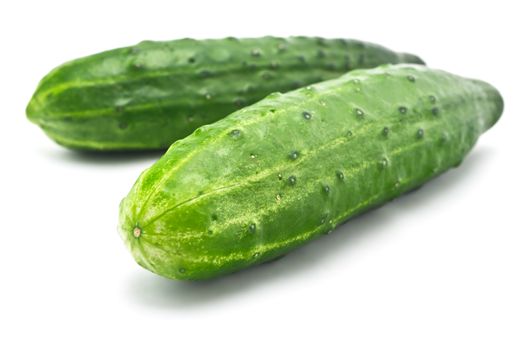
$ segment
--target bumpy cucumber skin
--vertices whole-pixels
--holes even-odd
[[[141,175],[120,207],[120,232],[136,261],[142,266],[160,275],[175,279],[204,279],[228,273],[273,259],[331,230],[352,216],[390,200],[459,164],[473,146],[480,135],[498,120],[503,110],[503,100],[497,90],[487,83],[463,78],[441,71],[414,65],[399,65],[352,71],[337,79],[320,83],[284,94],[273,94],[253,105],[242,109],[211,125],[201,127],[188,137],[173,144],[163,157]]]
[[[143,42],[135,46],[108,51],[69,62],[53,70],[41,81],[26,110],[29,119],[40,126],[53,140],[66,147],[90,150],[131,150],[166,149],[176,140],[186,136],[202,125],[211,123],[246,105],[252,104],[274,91],[285,92],[311,83],[334,78],[352,69],[373,67],[386,63],[423,63],[418,57],[408,54],[399,54],[377,45],[353,40],[298,37],[287,38],[266,37],[251,39],[234,39],[198,40],[186,39],[164,42]]]

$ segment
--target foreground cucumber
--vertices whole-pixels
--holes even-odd
[[[188,137],[173,144],[159,161],[141,175],[120,207],[120,232],[137,262],[153,272],[174,279],[202,279],[224,274],[276,258],[322,234],[329,232],[349,218],[414,188],[461,162],[481,134],[497,121],[503,111],[503,101],[498,91],[486,83],[415,65],[399,65],[351,72],[338,79],[327,81],[284,94],[273,94],[253,105],[240,110],[213,124],[201,127]]]
[[[351,40],[296,37],[288,39],[266,37],[253,39],[192,40],[186,39],[167,42],[144,42],[135,46],[108,51],[69,62],[50,72],[40,83],[27,108],[27,116],[59,144],[72,148],[92,150],[129,150],[166,149],[176,140],[186,136],[202,125],[211,123],[244,106],[255,102],[275,91],[283,92],[318,81],[334,78],[351,69],[373,67],[386,63],[423,63],[418,57],[408,54],[399,54],[374,44]]]

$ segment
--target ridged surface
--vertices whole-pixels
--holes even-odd
[[[265,37],[252,39],[234,39],[198,40],[186,39],[164,42],[143,42],[135,46],[108,51],[69,62],[51,71],[40,83],[27,108],[28,118],[40,126],[55,141],[67,147],[92,150],[165,149],[174,141],[186,136],[202,125],[213,122],[246,105],[252,104],[272,92],[283,92],[315,82],[334,78],[352,69],[373,67],[386,63],[423,63],[418,57],[408,54],[399,54],[377,45],[353,40],[298,37],[286,38]]]
[[[175,143],[159,161],[141,175],[120,208],[120,231],[137,262],[144,267],[163,276],[180,279],[201,279],[215,276],[273,259],[333,228],[354,215],[385,202],[417,186],[460,163],[482,133],[496,122],[502,113],[503,99],[490,84],[415,65],[398,65],[351,72],[337,79],[320,83],[284,94],[274,94],[211,125],[201,127],[188,137]]]

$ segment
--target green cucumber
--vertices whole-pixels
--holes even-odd
[[[117,49],[78,59],[59,66],[43,78],[27,107],[28,119],[40,126],[48,136],[60,144],[70,148],[90,150],[132,150],[167,149],[175,140],[185,137],[202,125],[211,123],[246,105],[252,104],[274,91],[284,92],[312,83],[337,77],[351,69],[373,67],[386,63],[423,63],[418,57],[408,54],[399,54],[377,45],[353,40],[298,37],[287,38],[266,37],[251,39],[192,40],[186,39],[164,42],[143,42],[135,46]]]
[[[141,175],[126,198],[121,202],[119,230],[136,261],[143,267],[163,276],[176,279],[203,279],[228,273],[273,259],[331,230],[349,218],[415,188],[461,162],[481,134],[498,121],[503,109],[503,100],[497,90],[485,82],[463,78],[441,71],[415,65],[388,65],[368,70],[356,70],[336,79],[309,86],[284,94],[275,93],[253,105],[242,109],[213,124],[201,127],[185,139],[175,142],[161,159]]]

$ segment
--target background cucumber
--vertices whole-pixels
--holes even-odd
[[[353,40],[298,37],[288,38],[265,37],[252,39],[191,40],[185,39],[166,42],[143,42],[133,47],[121,48],[74,60],[51,71],[40,83],[27,108],[27,116],[59,144],[72,148],[94,150],[124,150],[165,149],[174,141],[188,135],[198,127],[215,121],[243,106],[254,103],[274,91],[286,91],[315,82],[334,78],[351,69],[373,67],[386,63],[423,63],[418,57],[408,54],[399,54],[377,45]]]
[[[276,93],[213,124],[201,127],[188,137],[173,144],[161,159],[142,174],[120,207],[120,232],[137,262],[144,267],[166,277],[180,279],[198,279],[212,277],[276,258],[319,235],[329,232],[339,224],[356,214],[392,199],[460,163],[482,133],[497,121],[503,111],[503,101],[498,91],[486,83],[415,65],[400,65],[353,71],[337,79],[320,83],[284,94]]]

